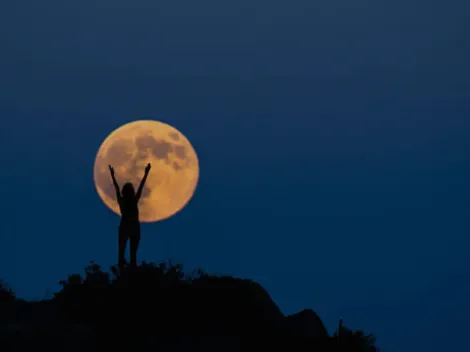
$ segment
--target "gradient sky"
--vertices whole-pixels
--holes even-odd
[[[346,325],[376,334],[382,351],[470,351],[467,335],[470,324],[470,181],[470,45],[469,1],[261,0],[215,1],[86,0],[76,2],[23,0],[0,3],[0,133],[2,201],[0,220],[0,275],[22,298],[39,299],[59,288],[58,281],[84,268],[91,259],[107,268],[116,261],[118,217],[108,210],[97,195],[93,183],[93,161],[100,144],[111,131],[129,121],[144,118],[160,119],[180,129],[192,142],[200,157],[201,179],[194,198],[183,211],[166,222],[143,225],[140,260],[158,261],[170,258],[190,268],[201,267],[210,272],[251,278],[263,284],[286,315],[308,307],[317,311],[331,333],[342,316]]]

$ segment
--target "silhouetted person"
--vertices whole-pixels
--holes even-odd
[[[114,174],[114,169],[110,164],[109,167],[116,193],[117,199],[119,204],[121,215],[121,219],[119,227],[119,249],[118,260],[120,269],[122,269],[125,263],[125,251],[128,239],[130,242],[130,263],[132,267],[135,267],[137,262],[137,251],[140,240],[140,226],[138,204],[149,172],[151,167],[150,163],[146,166],[144,176],[136,193],[132,184],[133,183],[125,183],[121,193]]]

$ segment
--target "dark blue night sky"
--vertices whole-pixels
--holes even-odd
[[[129,121],[144,118],[164,121],[178,128],[191,140],[200,158],[200,183],[193,199],[182,212],[165,222],[142,225],[141,260],[158,261],[170,258],[192,268],[250,278],[263,284],[286,315],[307,307],[317,311],[331,333],[342,316],[346,326],[377,334],[377,345],[385,351],[470,351],[467,335],[470,324],[470,45],[470,6],[467,1],[261,0],[215,1],[86,0],[77,2],[22,0],[0,4],[0,133],[2,202],[0,220],[0,276],[24,299],[40,299],[59,288],[58,281],[84,268],[91,259],[106,268],[117,261],[117,217],[100,201],[93,184],[93,161],[100,144],[111,131]]]

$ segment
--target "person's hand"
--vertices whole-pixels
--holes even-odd
[[[145,169],[145,173],[148,174],[151,168],[151,164],[149,162]]]
[[[114,176],[114,168],[110,165],[109,164],[109,169],[112,176]]]

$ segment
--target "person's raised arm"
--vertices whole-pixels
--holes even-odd
[[[117,182],[115,176],[114,169],[110,164],[109,167],[113,183],[113,184],[115,188],[117,200],[120,201],[121,199],[121,195],[118,183]]]
[[[139,201],[141,197],[144,186],[151,167],[151,166],[150,162],[146,167],[145,169],[145,173],[143,178],[141,182],[137,191],[136,196],[137,201]]]

